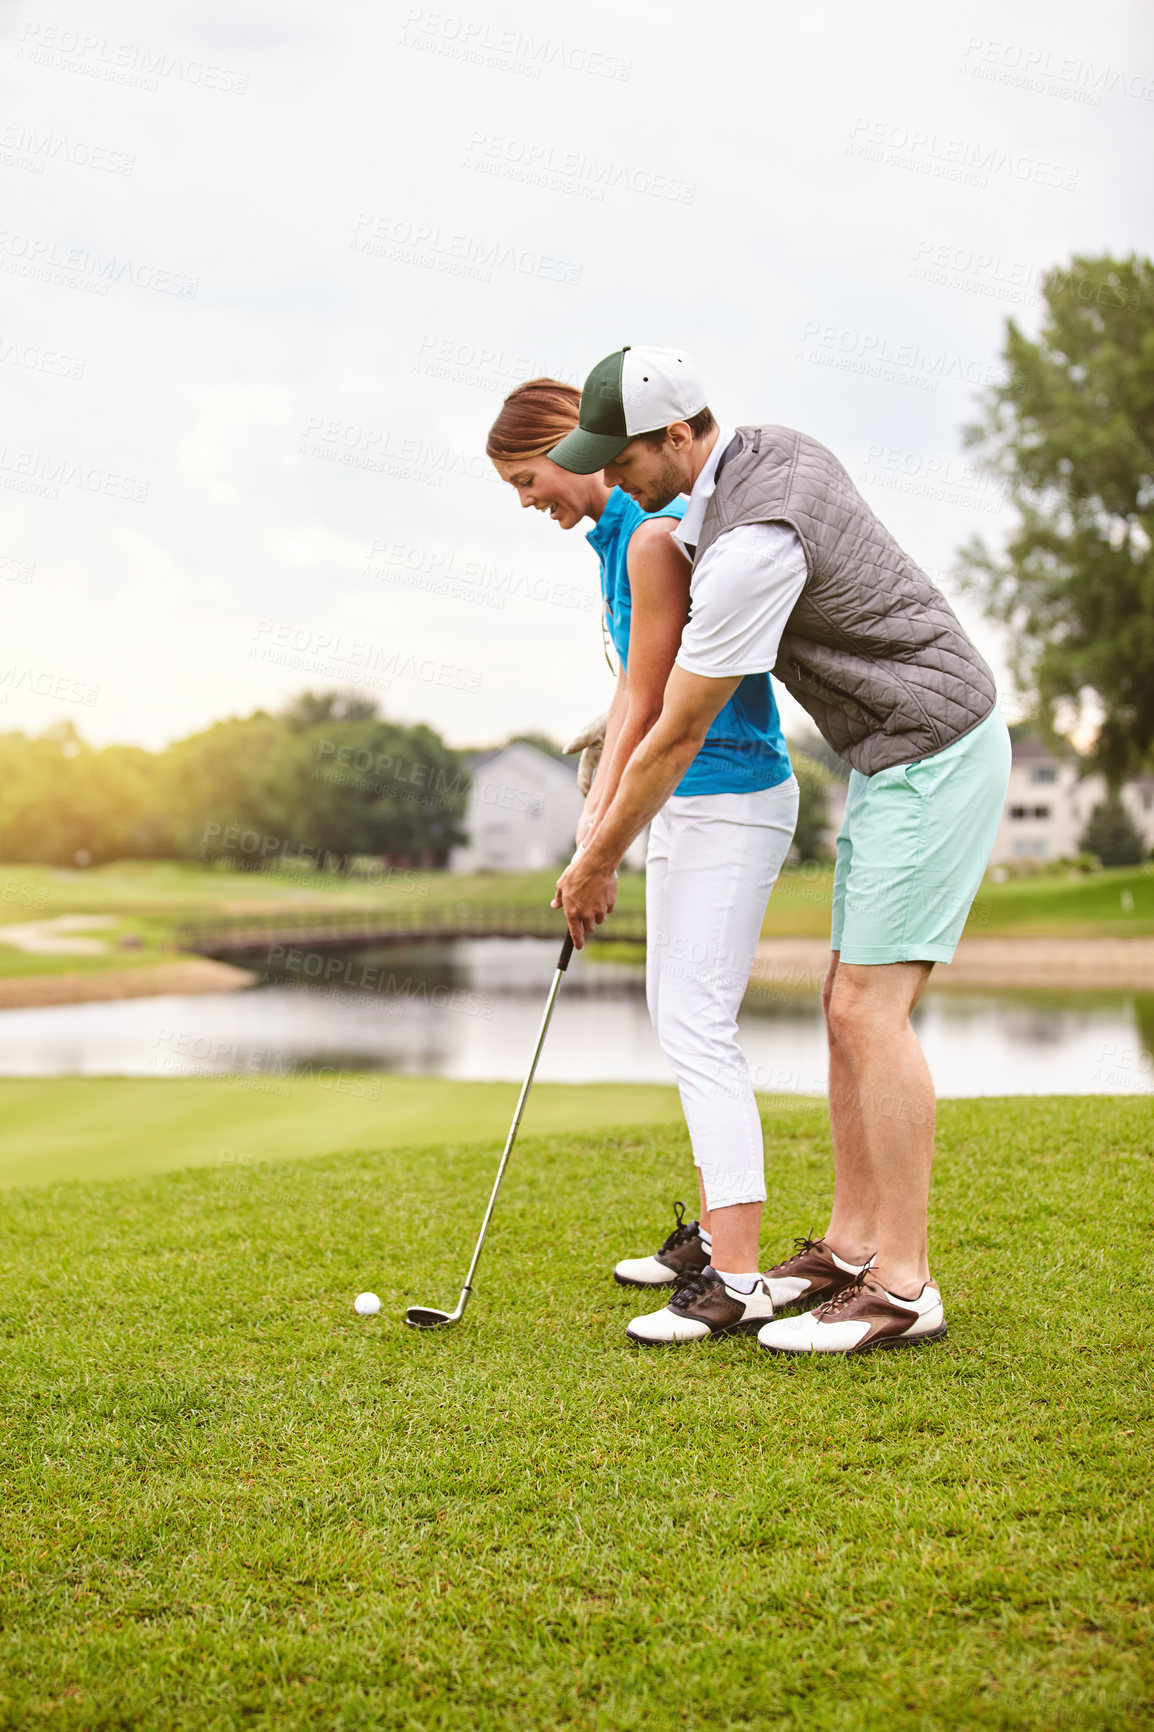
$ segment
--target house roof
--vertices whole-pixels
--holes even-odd
[[[1070,749],[1055,749],[1034,733],[1019,734],[1011,733],[1012,757],[1014,762],[1036,761],[1065,762],[1076,760],[1077,754]]]
[[[527,742],[515,741],[506,745],[474,753],[466,757],[465,766],[469,773],[474,776],[498,760],[507,758],[528,760],[540,769],[546,768],[551,772],[575,784],[577,775],[577,757],[564,761],[553,757]]]

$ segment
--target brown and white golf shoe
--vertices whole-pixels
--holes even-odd
[[[908,1299],[887,1292],[867,1269],[840,1293],[811,1312],[770,1322],[757,1334],[760,1346],[781,1354],[833,1353],[838,1354],[861,1353],[877,1348],[893,1348],[945,1337],[947,1330],[940,1292],[935,1281],[927,1281],[916,1298]]]
[[[685,1222],[685,1203],[675,1202],[673,1206],[677,1225],[655,1254],[648,1257],[622,1260],[614,1269],[614,1280],[623,1285],[647,1288],[671,1285],[684,1276],[697,1274],[709,1264],[710,1254],[701,1238],[699,1224],[696,1220]]]
[[[756,1333],[773,1317],[773,1305],[764,1281],[759,1280],[752,1293],[745,1294],[728,1286],[712,1268],[707,1267],[698,1274],[682,1278],[668,1305],[659,1311],[633,1319],[625,1331],[629,1339],[640,1345],[650,1346],[681,1345],[715,1336]]]
[[[869,1264],[858,1265],[843,1260],[834,1253],[823,1239],[798,1238],[793,1242],[797,1248],[791,1256],[763,1273],[775,1306],[780,1308],[792,1305],[814,1305],[831,1299],[854,1282]]]

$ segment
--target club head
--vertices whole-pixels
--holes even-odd
[[[405,1320],[408,1325],[420,1329],[430,1329],[454,1323],[459,1320],[459,1313],[451,1313],[436,1309],[421,1307],[411,1307],[406,1310]]]

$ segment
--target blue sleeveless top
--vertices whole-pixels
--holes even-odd
[[[784,781],[793,773],[768,672],[746,676],[715,719],[694,762],[674,792],[678,795],[741,793],[767,789]],[[627,671],[632,602],[627,570],[627,546],[637,525],[654,517],[682,518],[687,501],[678,498],[661,512],[647,513],[627,494],[615,487],[597,524],[585,537],[599,556],[602,594],[609,632],[622,666]]]

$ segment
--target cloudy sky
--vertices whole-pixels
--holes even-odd
[[[107,4],[28,0],[4,10],[0,377],[3,385],[0,726],[36,730],[69,717],[90,740],[162,744],[222,716],[274,705],[306,686],[355,685],[375,693],[392,717],[430,721],[460,746],[534,727],[563,735],[608,701],[591,550],[517,504],[483,459],[484,434],[506,391],[541,371],[578,381],[602,354],[627,342],[686,346],[704,372],[721,419],[794,424],[830,444],[913,555],[947,587],[956,548],[975,531],[996,537],[1005,520],[997,495],[969,469],[959,431],[995,370],[1008,314],[1036,329],[1038,273],[1074,252],[1150,250],[1154,39],[1141,1],[925,4],[787,6],[732,0],[627,7],[505,1],[455,12],[412,4]],[[977,640],[1001,669],[999,637],[962,605]]]

